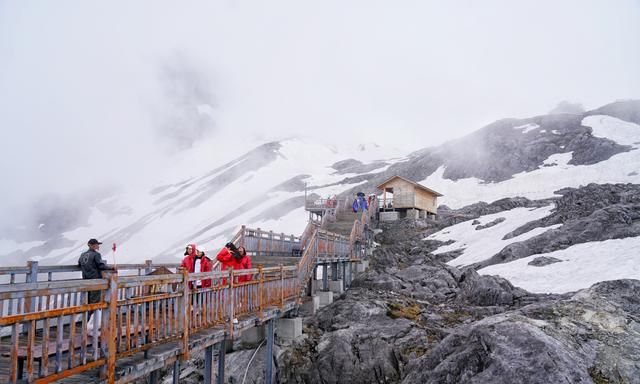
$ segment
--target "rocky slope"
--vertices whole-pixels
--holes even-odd
[[[284,383],[417,383],[546,383],[555,382],[582,383],[640,383],[640,280],[622,280],[604,282],[574,294],[556,295],[532,294],[513,286],[505,280],[494,276],[479,276],[471,267],[460,271],[429,253],[437,245],[420,240],[433,229],[431,223],[401,222],[381,227],[384,231],[376,237],[381,246],[374,253],[370,270],[358,278],[354,287],[332,305],[325,308],[314,318],[307,319],[304,337],[282,353],[278,359],[278,381]]]
[[[473,265],[476,270],[490,265],[511,261],[536,254],[546,253],[561,249],[565,249],[573,245],[588,242],[640,236],[640,185],[632,184],[600,185],[594,183],[581,188],[568,188],[555,192],[562,195],[560,199],[554,200],[555,208],[551,215],[528,223],[506,235],[505,239],[512,238],[538,227],[546,227],[561,223],[561,227],[543,233],[528,240],[511,244],[489,259]]]

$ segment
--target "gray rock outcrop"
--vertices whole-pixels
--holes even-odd
[[[452,383],[639,383],[640,378],[640,281],[624,280],[605,282],[574,294],[542,295],[529,293],[496,276],[479,276],[472,267],[459,270],[449,266],[437,255],[430,253],[441,244],[421,240],[432,228],[428,222],[402,221],[385,225],[376,239],[382,245],[374,252],[369,271],[358,276],[353,287],[314,318],[307,319],[303,338],[284,350],[278,359],[278,381],[282,383]]]

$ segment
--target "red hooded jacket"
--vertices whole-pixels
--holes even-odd
[[[194,273],[194,270],[196,258],[196,244],[190,244],[191,248],[191,253],[184,258],[181,264],[181,267],[186,269],[190,273]],[[211,259],[204,255],[201,259],[201,272],[208,272],[212,271],[212,264]],[[202,287],[211,287],[211,279],[207,279],[202,281]],[[191,282],[189,287],[193,288],[193,284]]]
[[[230,251],[226,247],[221,249],[216,258],[217,260],[221,262],[221,270],[225,270],[232,267],[234,271],[242,269],[252,269],[251,258],[247,255],[243,256],[240,260],[236,259]],[[253,280],[251,275],[238,275],[236,281],[240,283],[249,281]]]

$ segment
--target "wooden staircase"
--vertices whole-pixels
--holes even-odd
[[[326,223],[325,230],[336,233],[346,236],[350,236],[357,214],[350,211],[337,212],[335,221]]]

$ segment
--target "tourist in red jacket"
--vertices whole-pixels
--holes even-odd
[[[212,261],[205,255],[204,251],[197,250],[195,244],[191,244],[186,248],[190,253],[184,258],[181,264],[181,267],[186,269],[190,273],[208,272],[212,271]],[[204,280],[197,280],[190,283],[190,288],[193,289],[211,287],[211,279],[206,279]]]
[[[225,245],[218,254],[216,258],[221,262],[221,270],[226,270],[229,268],[233,268],[234,272],[243,269],[251,269],[251,258],[248,256],[244,247],[236,248],[234,244],[230,242]],[[238,283],[249,281],[252,279],[251,275],[237,275],[237,277],[234,281]]]

